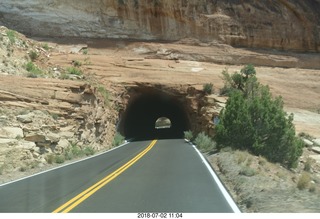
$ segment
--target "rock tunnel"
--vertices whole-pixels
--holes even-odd
[[[136,90],[131,94],[125,110],[120,116],[120,121],[118,127],[118,131],[128,139],[136,139],[140,140],[145,139],[183,138],[183,132],[190,129],[190,120],[187,109],[186,102],[182,100],[181,95],[174,94],[151,88],[146,89]],[[170,122],[170,126],[165,128],[157,128],[156,123],[159,118],[167,118]]]

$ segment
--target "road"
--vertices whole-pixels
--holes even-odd
[[[220,183],[215,181],[211,170],[192,145],[188,144],[181,139],[161,140],[132,142],[108,152],[80,162],[75,163],[11,183],[0,185],[0,212],[76,212],[123,213],[154,212],[215,213],[240,212],[228,195],[223,193],[219,187]]]

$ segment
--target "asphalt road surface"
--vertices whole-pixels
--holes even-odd
[[[174,140],[161,140],[133,142],[117,148],[113,150],[82,161],[71,164],[11,183],[0,185],[0,212],[49,212],[124,213],[153,212],[214,213],[240,212],[227,192],[221,187],[220,182],[215,180],[212,169],[208,167],[208,163],[204,160],[193,146],[187,143],[182,139]]]

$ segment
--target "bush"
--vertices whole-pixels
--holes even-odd
[[[47,158],[45,158],[48,164],[52,164],[54,160],[54,154],[50,154],[45,157]]]
[[[212,83],[207,83],[203,85],[203,91],[207,94],[212,94],[214,92],[213,85]]]
[[[73,66],[76,67],[80,67],[82,64],[80,61],[76,60],[73,61]]]
[[[117,132],[114,137],[112,144],[113,147],[119,146],[119,145],[123,144],[124,140],[125,140],[124,136],[123,136],[119,133]]]
[[[263,156],[270,161],[281,163],[290,168],[296,166],[298,159],[302,153],[303,142],[295,136],[295,129],[293,123],[293,114],[287,115],[283,109],[283,102],[281,97],[273,99],[268,87],[260,85],[255,77],[251,76],[253,78],[248,78],[245,82],[242,87],[231,93],[225,108],[220,114],[220,121],[216,128],[216,134],[215,139],[219,148],[227,146],[242,150],[247,150],[254,154]]]
[[[67,69],[67,73],[69,74],[81,76],[82,75],[82,71],[79,69],[75,67],[70,67],[68,68]]]
[[[189,141],[191,141],[193,138],[193,134],[191,130],[187,131],[184,131],[184,138],[188,140]]]
[[[240,171],[239,174],[242,175],[250,177],[256,175],[256,171],[250,167],[246,166],[243,166]]]
[[[194,142],[197,146],[200,149],[204,151],[209,151],[215,148],[215,146],[216,146],[214,141],[208,136],[204,133],[202,132],[198,134]]]
[[[84,153],[86,156],[90,156],[95,154],[95,150],[91,147],[87,146],[86,148],[85,146]]]
[[[300,176],[300,177],[297,184],[298,189],[301,190],[306,189],[309,185],[311,181],[311,178],[309,174],[305,172]]]
[[[65,157],[62,155],[56,155],[55,158],[55,163],[60,164],[65,162]]]
[[[39,56],[37,52],[33,51],[32,50],[29,54],[29,56],[31,60],[31,61],[35,61]]]
[[[45,44],[42,44],[42,48],[46,50],[47,52],[50,48],[49,45],[47,43],[43,43]]]
[[[84,153],[79,146],[78,146],[74,144],[73,144],[71,149],[71,153],[75,156],[73,157],[81,157],[85,154]]]
[[[7,30],[6,33],[9,40],[11,44],[14,44],[16,40],[16,32],[12,30]]]
[[[42,75],[43,74],[42,70],[37,67],[33,62],[28,62],[25,67],[25,69],[29,72],[28,77],[34,78],[38,78],[37,77]]]
[[[67,160],[71,160],[75,157],[74,156],[71,150],[66,150],[64,154],[65,159]]]

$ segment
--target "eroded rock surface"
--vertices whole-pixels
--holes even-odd
[[[71,0],[67,1],[57,0],[28,0],[24,1],[14,0],[2,0],[0,6],[1,24],[31,35],[54,36],[75,36],[99,38],[131,38],[147,40],[176,40],[191,37],[206,41],[217,41],[236,46],[266,48],[291,49],[306,51],[320,51],[319,33],[320,29],[320,0],[305,1],[283,0],[259,1],[252,0],[244,1],[229,0],[225,1],[191,0],[180,0],[176,1],[166,0],[139,1],[133,0]]]

